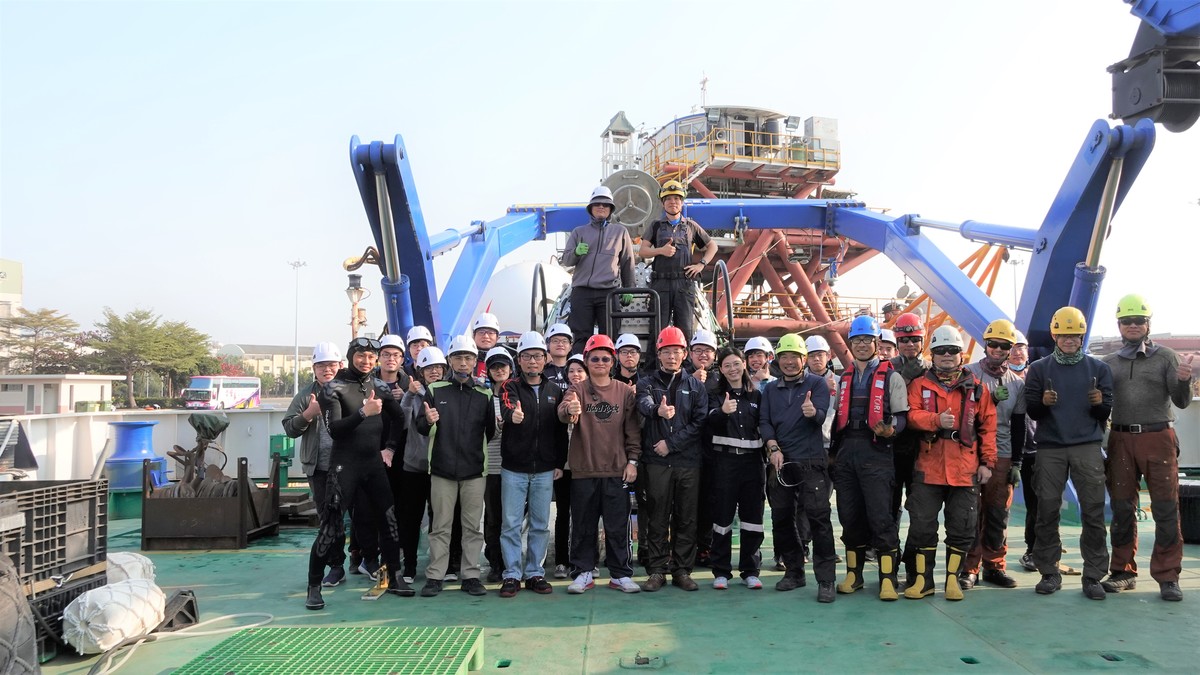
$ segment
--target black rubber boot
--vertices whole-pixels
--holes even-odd
[[[311,610],[320,610],[324,608],[325,604],[322,597],[321,586],[319,585],[309,585],[306,601],[306,609]]]
[[[919,548],[914,555],[915,575],[911,584],[907,586],[904,592],[905,597],[911,599],[921,599],[935,592],[933,575],[936,555],[936,547]]]

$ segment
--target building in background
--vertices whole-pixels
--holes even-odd
[[[281,346],[277,345],[225,344],[217,350],[216,357],[231,357],[241,363],[247,374],[260,375],[272,375],[276,377],[290,376],[296,370],[295,355],[296,347],[292,345]],[[299,346],[299,373],[311,372],[313,346]]]

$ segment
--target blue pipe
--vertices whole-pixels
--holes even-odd
[[[399,281],[393,281],[386,278],[381,279],[381,286],[384,293],[389,332],[406,340],[407,333],[414,325],[410,288],[411,284],[409,278],[405,275],[401,274]]]
[[[1086,349],[1092,328],[1091,319],[1094,315],[1102,283],[1106,275],[1106,269],[1102,266],[1093,269],[1081,262],[1076,265],[1074,271],[1074,280],[1069,298],[1069,305],[1080,310],[1089,321],[1083,347]]]

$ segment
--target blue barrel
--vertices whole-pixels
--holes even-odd
[[[152,485],[158,487],[167,484],[166,471],[166,458],[155,455],[152,448],[153,427],[158,421],[126,421],[108,423],[115,429],[114,451],[105,464],[104,474],[109,480],[110,490],[141,490],[143,460],[148,459],[153,460],[152,477]]]

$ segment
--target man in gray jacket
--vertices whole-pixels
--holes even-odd
[[[599,334],[610,335],[605,304],[609,291],[619,287],[630,287],[634,285],[634,265],[632,240],[626,228],[618,222],[610,222],[614,207],[612,194],[608,187],[600,186],[595,189],[587,207],[591,222],[574,229],[568,237],[561,259],[563,266],[573,267],[571,306],[568,323],[574,338],[573,353],[581,353],[588,338],[594,334],[594,326],[599,325]]]

